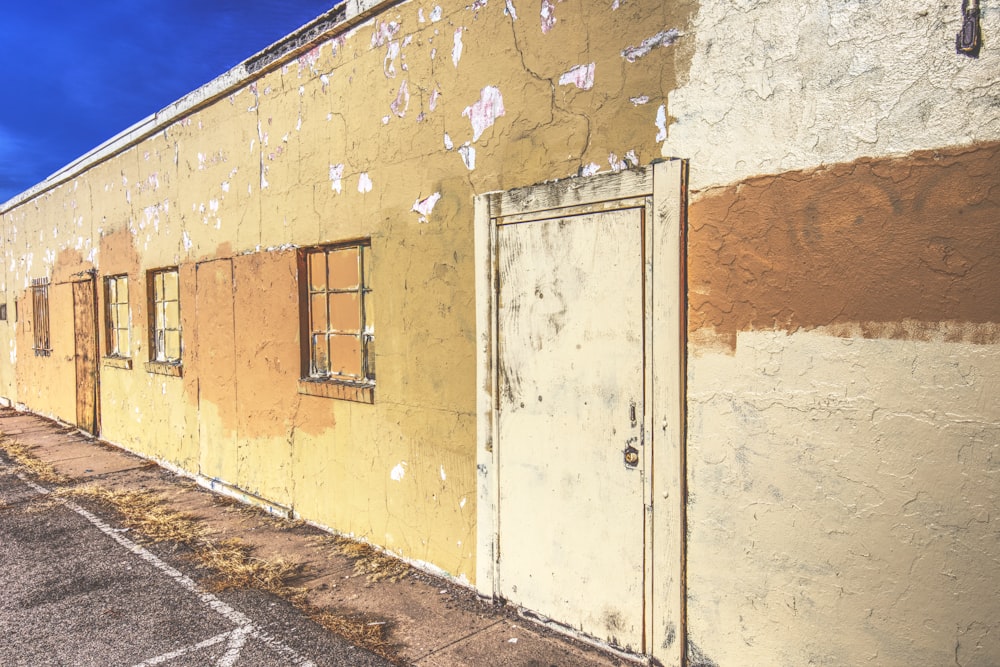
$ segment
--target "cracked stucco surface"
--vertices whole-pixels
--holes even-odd
[[[993,665],[1000,659],[1000,566],[997,546],[1000,542],[1000,408],[1000,348],[962,343],[837,338],[822,332],[741,332],[734,355],[710,352],[696,358],[689,369],[689,619],[693,642],[718,665],[757,664],[905,665],[926,664]]]
[[[724,0],[703,3],[692,23],[694,50],[688,83],[669,94],[668,111],[673,117],[662,155],[692,158],[691,185],[695,189],[735,182],[747,177],[853,160],[858,157],[899,154],[930,147],[958,145],[1000,139],[1000,50],[987,46],[978,60],[956,55],[953,42],[960,27],[960,2],[944,3],[927,0],[825,0],[808,4],[791,0]],[[1000,8],[995,3],[983,2],[983,31],[989,41],[1000,35]]]

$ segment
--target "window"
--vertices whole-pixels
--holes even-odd
[[[171,268],[153,271],[149,274],[151,286],[150,361],[155,363],[180,365],[182,349],[179,301],[178,272],[176,268]]]
[[[303,327],[303,376],[308,382],[327,381],[356,387],[369,388],[369,392],[328,392],[321,395],[372,401],[371,389],[375,382],[374,329],[371,315],[373,299],[371,288],[371,250],[369,241],[326,246],[304,250],[302,258],[304,314]]]
[[[107,348],[107,355],[111,357],[127,358],[131,356],[130,319],[129,302],[128,279],[125,275],[105,277]]]
[[[31,280],[31,285],[33,312],[33,348],[37,356],[47,356],[51,353],[49,318],[49,295],[48,291],[49,283],[48,277]]]
[[[7,305],[8,304],[4,303],[0,305],[0,321],[7,321]]]

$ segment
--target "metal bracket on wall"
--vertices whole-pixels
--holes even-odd
[[[970,57],[978,58],[982,42],[980,19],[981,12],[979,0],[963,0],[962,10],[963,14],[962,28],[956,37],[956,53]]]

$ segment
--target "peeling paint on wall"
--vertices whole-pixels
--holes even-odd
[[[504,115],[505,110],[501,93],[499,89],[493,86],[487,86],[482,89],[479,101],[468,107],[462,113],[463,117],[469,118],[473,129],[473,136],[472,141],[477,141],[485,130],[493,125],[496,119]]]
[[[571,84],[582,90],[590,90],[594,84],[595,63],[591,63],[587,65],[578,65],[561,75],[559,82],[560,85],[567,85]]]
[[[622,57],[627,61],[632,63],[648,54],[656,47],[665,47],[673,45],[680,36],[680,32],[676,29],[671,29],[662,31],[653,36],[643,40],[639,46],[632,47],[628,47],[621,52]]]

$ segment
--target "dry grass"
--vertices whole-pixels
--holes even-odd
[[[253,588],[277,595],[294,602],[301,598],[306,589],[291,587],[288,583],[302,572],[302,565],[281,559],[264,559],[253,556],[251,548],[237,538],[218,541],[202,540],[195,548],[195,557],[201,567],[209,569],[214,573],[211,583],[214,590],[223,590],[229,588]]]
[[[114,509],[120,516],[123,524],[154,542],[166,541],[183,544],[192,550],[192,558],[199,567],[211,572],[207,584],[214,591],[236,588],[251,588],[271,593],[289,601],[315,621],[332,632],[391,661],[396,659],[385,636],[385,624],[380,621],[351,614],[339,614],[327,609],[316,608],[308,602],[305,588],[292,586],[291,582],[302,573],[303,565],[279,559],[265,559],[254,556],[252,547],[237,539],[213,540],[195,517],[168,509],[161,495],[143,491],[119,491],[93,485],[58,490],[57,495],[91,499]],[[355,560],[355,572],[366,574],[370,581],[387,580],[396,581],[404,576],[409,566],[370,547],[342,538],[335,538],[338,550]]]
[[[63,497],[86,498],[114,508],[120,516],[123,524],[127,527],[135,530],[154,542],[170,541],[187,545],[193,548],[205,538],[205,530],[195,518],[190,515],[169,509],[164,503],[162,496],[145,491],[115,490],[92,484],[82,486],[62,489],[55,493]]]
[[[400,581],[408,575],[410,570],[409,566],[401,560],[376,549],[369,545],[347,538],[338,536],[333,538],[335,551],[349,558],[353,561],[355,575],[364,575],[369,582],[387,581],[392,582]]]
[[[57,473],[52,466],[30,453],[21,443],[14,439],[6,436],[0,436],[0,448],[13,460],[22,467],[37,480],[48,483],[62,483],[68,481],[67,478]]]

